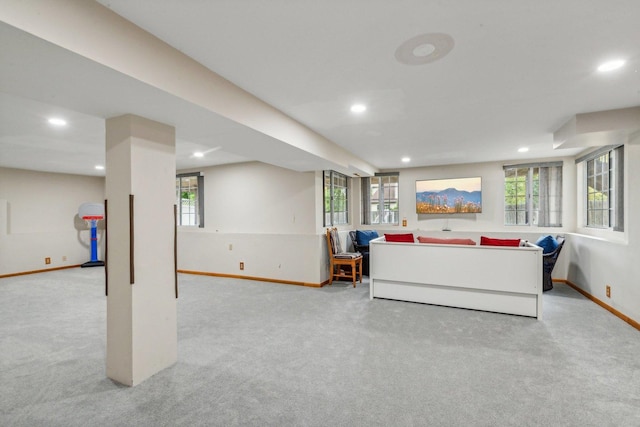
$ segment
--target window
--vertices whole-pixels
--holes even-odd
[[[399,205],[398,201],[399,185],[399,172],[376,174],[374,177],[362,178],[362,211],[363,213],[362,224],[399,224]]]
[[[624,231],[623,176],[624,168],[624,145],[614,148],[606,147],[576,161],[585,163],[585,171],[586,227],[612,229],[616,231]]]
[[[343,224],[348,224],[349,190],[349,179],[346,175],[333,171],[324,171],[324,226],[333,226]]]
[[[533,187],[533,171],[528,168],[511,168],[505,170],[505,225],[526,225],[531,222],[530,203],[530,192]]]
[[[526,225],[544,227],[562,227],[562,162],[553,162],[551,163],[513,165],[504,167],[505,179],[504,185],[505,203],[505,225]]]
[[[176,176],[176,196],[178,213],[177,214],[177,224],[183,226],[191,226],[204,227],[204,177],[197,173],[191,173],[187,174],[180,174]]]

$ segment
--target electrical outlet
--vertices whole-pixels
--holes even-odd
[[[45,264],[51,264],[51,259],[50,257],[46,257],[45,260]]]
[[[67,256],[63,256],[62,259],[62,261],[67,261]]]
[[[232,251],[233,247],[232,244],[229,244],[228,247],[229,251]]]
[[[240,262],[240,270],[244,270],[244,262]]]
[[[606,285],[606,297],[611,298],[611,289],[610,285]]]

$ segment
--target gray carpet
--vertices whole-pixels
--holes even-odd
[[[178,307],[179,363],[133,388],[122,387],[105,378],[105,303],[102,268],[69,270],[0,279],[0,426],[172,426],[176,425],[327,426],[640,426],[640,333],[561,283],[544,295],[544,320],[402,302],[368,299],[368,283],[353,288],[343,281],[321,289],[181,274]]]

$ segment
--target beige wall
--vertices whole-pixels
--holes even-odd
[[[37,172],[6,168],[0,168],[0,275],[79,264],[90,260],[90,234],[83,221],[78,221],[77,214],[79,205],[84,202],[104,202],[104,178]],[[51,258],[51,265],[46,265],[44,261],[45,257]],[[103,235],[99,229],[99,239]],[[101,247],[98,255],[102,256]]]

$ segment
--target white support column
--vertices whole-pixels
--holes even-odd
[[[177,325],[174,262],[174,220],[173,207],[175,203],[175,129],[170,126],[132,115],[126,115],[106,120],[106,189],[108,232],[108,254],[107,262],[108,282],[107,311],[107,377],[126,385],[134,386],[177,361]]]

